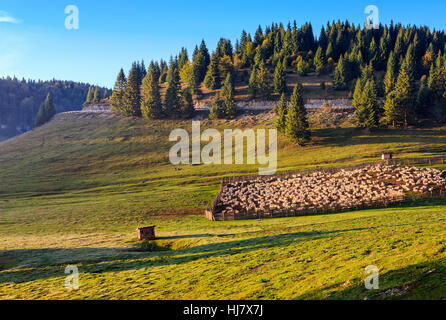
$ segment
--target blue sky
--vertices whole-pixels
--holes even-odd
[[[426,25],[438,29],[446,29],[444,15],[446,11],[446,2],[429,0],[419,1],[363,1],[359,0],[349,1],[299,1],[267,1],[263,0],[249,1],[236,0],[210,1],[192,0],[188,1],[116,0],[0,0],[0,78],[7,75],[35,79],[57,79],[72,80],[112,87],[120,68],[128,69],[132,61],[143,59],[147,62],[152,59],[169,58],[171,54],[176,54],[184,45],[191,53],[195,45],[204,38],[210,49],[214,49],[219,38],[224,37],[234,40],[245,29],[253,34],[259,24],[264,26],[273,22],[286,22],[296,20],[299,25],[311,21],[318,36],[320,27],[330,20],[347,19],[351,22],[362,24],[367,16],[364,12],[366,5],[376,5],[379,9],[380,22],[388,23],[392,20],[406,24]],[[65,25],[66,14],[64,12],[66,5],[76,5],[79,9],[79,30],[66,30]]]

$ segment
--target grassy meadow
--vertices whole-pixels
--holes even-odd
[[[435,201],[371,210],[334,214],[265,220],[214,222],[206,220],[202,213],[219,191],[221,178],[228,175],[257,174],[258,166],[237,165],[205,166],[174,166],[169,163],[168,152],[173,143],[168,140],[171,130],[179,127],[190,128],[190,122],[150,121],[87,114],[62,120],[58,117],[46,125],[0,144],[0,299],[339,299],[446,298],[446,201]],[[442,155],[446,149],[446,128],[394,130],[380,130],[370,133],[349,128],[313,129],[313,143],[303,148],[290,144],[279,136],[278,171],[364,163],[377,160],[383,152],[390,151],[401,157]],[[375,264],[380,270],[380,289],[372,292],[364,288],[364,267]],[[66,265],[77,265],[80,272],[80,290],[68,291],[64,286]],[[147,243],[136,242],[136,227],[156,224],[158,240]],[[242,127],[240,122],[204,121],[201,126],[221,128]],[[263,127],[272,123],[257,122],[254,126]]]

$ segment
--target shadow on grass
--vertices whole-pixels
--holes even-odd
[[[313,129],[312,134],[316,141],[315,145],[346,146],[360,144],[368,144],[403,143],[423,142],[430,141],[434,136],[438,143],[442,142],[442,143],[446,142],[446,130],[420,129],[377,129],[369,133],[365,133],[362,129],[356,128],[324,128],[322,129]],[[441,148],[439,149],[430,147],[430,148],[423,151],[428,152],[446,152],[445,148]]]
[[[284,247],[296,242],[321,239],[345,232],[360,230],[361,229],[348,229],[323,232],[302,232],[260,237],[242,240],[238,240],[200,245],[185,249],[151,252],[134,252],[128,248],[89,248],[55,249],[11,250],[0,251],[0,260],[4,258],[13,259],[18,263],[11,269],[0,272],[0,283],[23,283],[43,279],[65,276],[64,272],[66,265],[78,265],[80,273],[88,273],[95,274],[99,273],[141,269],[162,266],[177,265],[198,260],[219,257],[236,255],[269,248]]]
[[[312,299],[360,300],[401,300],[405,299],[416,300],[420,299],[427,300],[435,300],[446,299],[446,258],[442,258],[437,260],[412,265],[399,269],[380,273],[379,278],[379,290],[366,290],[364,281],[366,276],[365,274],[363,279],[353,279],[353,285],[344,289],[338,290],[336,289],[343,287],[343,283],[339,283],[314,290],[296,298],[305,300]]]

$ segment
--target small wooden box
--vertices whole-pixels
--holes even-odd
[[[139,228],[137,230],[138,236],[138,240],[155,240],[155,227],[157,226],[151,226],[147,227]]]

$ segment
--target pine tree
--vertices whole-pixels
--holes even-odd
[[[372,79],[368,81],[364,89],[363,97],[364,109],[366,110],[367,116],[364,123],[365,127],[370,128],[374,128],[378,127],[379,123],[379,108],[377,96],[375,88],[375,83],[372,77]]]
[[[287,93],[287,86],[286,75],[285,70],[283,65],[284,64],[279,62],[276,67],[274,77],[274,92],[279,94],[286,93]]]
[[[94,88],[90,87],[89,88],[86,100],[85,102],[87,103],[91,103],[93,100],[93,89]]]
[[[335,70],[334,74],[333,87],[336,90],[342,90],[346,89],[348,80],[346,76],[347,70],[346,72],[346,68],[343,57],[341,56]]]
[[[99,87],[96,87],[94,93],[93,102],[96,102],[97,103],[101,101],[101,96]]]
[[[387,69],[384,80],[385,92],[386,97],[390,92],[394,90],[395,85],[396,81],[396,76],[397,62],[394,55],[393,50],[390,54],[387,65]]]
[[[182,92],[181,97],[181,116],[183,119],[187,119],[192,118],[195,112],[195,108],[194,105],[190,88],[186,87]]]
[[[170,118],[179,118],[180,114],[180,104],[181,106],[180,95],[179,74],[177,66],[175,63],[171,63],[168,73],[169,74],[168,79],[169,79],[165,96],[165,114]]]
[[[219,93],[217,92],[212,103],[210,110],[209,118],[212,119],[218,119],[222,117],[223,113],[220,97]]]
[[[213,53],[204,82],[205,87],[209,90],[215,90],[220,88],[221,86],[221,81],[218,68],[219,64],[219,59],[217,55]]]
[[[38,113],[35,120],[35,126],[37,127],[42,125],[48,122],[56,113],[55,107],[54,107],[50,93],[49,92],[45,100],[41,105]]]
[[[123,98],[123,108],[122,113],[126,116],[141,116],[141,98],[140,91],[139,78],[140,74],[137,66],[133,66],[130,71],[127,83],[124,91]]]
[[[149,69],[149,72],[144,79],[142,85],[141,93],[142,97],[141,110],[143,117],[149,119],[160,119],[163,114],[163,109],[158,80],[156,73],[154,69]]]
[[[357,79],[353,96],[353,100],[352,104],[356,109],[358,112],[358,109],[362,103],[362,95],[363,87],[362,87],[360,79]]]
[[[277,117],[276,124],[276,128],[280,133],[284,133],[285,131],[286,125],[287,107],[287,103],[285,94],[282,94],[281,97],[279,104],[275,107],[275,109]]]
[[[108,98],[109,94],[108,96],[108,91],[106,88],[104,91],[104,96],[103,97],[104,99]]]
[[[399,125],[407,126],[413,117],[415,112],[414,108],[416,100],[415,87],[414,79],[411,78],[410,67],[410,59],[405,59],[402,65],[394,90],[387,96],[385,104],[385,114],[388,123],[394,126]]]
[[[127,82],[123,69],[121,69],[119,73],[112,93],[111,102],[111,110],[114,112],[119,113],[123,113],[124,106],[123,102],[124,92]]]
[[[326,59],[321,47],[319,47],[317,51],[315,56],[314,61],[315,72],[319,75],[323,72],[326,63]]]
[[[310,140],[311,134],[309,130],[306,108],[304,104],[302,92],[303,92],[302,85],[299,83],[294,89],[291,99],[290,106],[287,113],[286,120],[285,134],[287,138],[293,141],[302,146],[303,145]]]
[[[416,106],[416,115],[418,119],[420,119],[428,115],[428,106],[430,105],[431,101],[431,94],[430,90],[427,85],[426,76],[423,76],[420,82],[420,87],[417,95]]]
[[[257,67],[258,66],[254,65],[251,72],[249,81],[248,90],[248,91],[250,98],[255,98],[257,95],[259,90],[258,89],[258,85],[257,80],[258,82],[257,71]]]
[[[305,62],[301,56],[300,55],[297,59],[296,66],[298,75],[302,76],[306,76],[308,72],[308,63]]]
[[[234,90],[232,81],[231,76],[232,75],[228,74],[224,84],[223,91],[222,89],[224,100],[224,112],[226,117],[230,119],[234,118],[236,113],[236,108],[234,96]]]
[[[270,84],[269,86],[268,71],[263,61],[259,64],[259,68],[257,74],[257,86],[259,94],[265,99],[269,99],[271,91]]]
[[[199,84],[203,82],[207,72],[210,61],[210,56],[204,40],[202,40],[201,44],[198,50],[198,47],[196,53],[197,54],[194,54],[192,66],[193,66],[194,74],[196,82],[196,84],[197,88]]]

